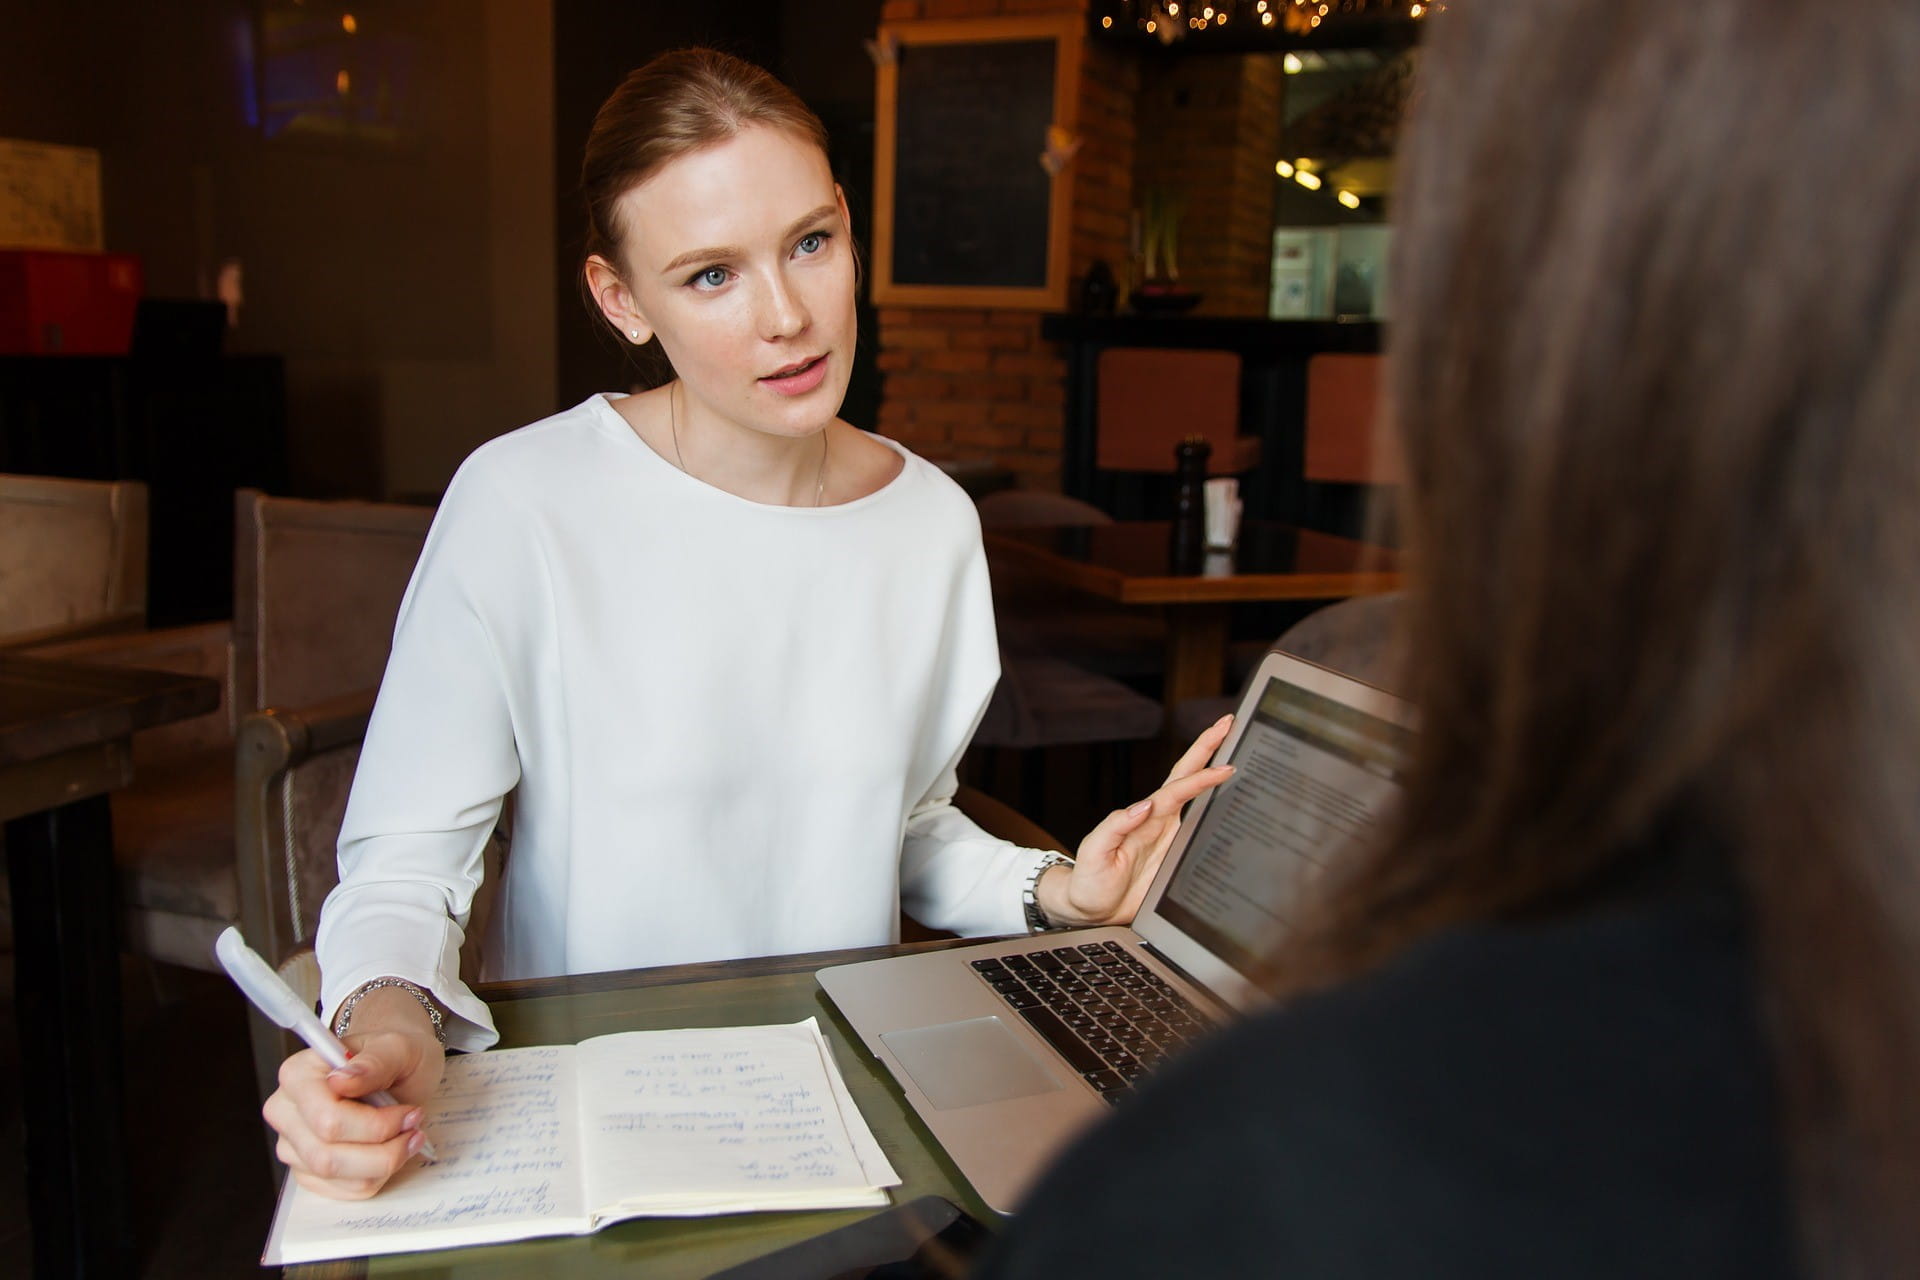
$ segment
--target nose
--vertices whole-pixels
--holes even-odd
[[[804,332],[810,323],[810,315],[804,303],[784,272],[775,272],[769,276],[757,310],[757,324],[760,336],[766,341],[779,341],[793,338]]]

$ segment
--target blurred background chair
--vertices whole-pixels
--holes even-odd
[[[1095,442],[1096,494],[1104,499],[1100,504],[1121,518],[1163,518],[1168,514],[1177,443],[1190,436],[1200,436],[1209,443],[1209,476],[1248,476],[1258,468],[1261,456],[1260,437],[1240,434],[1241,357],[1232,351],[1112,347],[1098,355]]]
[[[1404,593],[1395,592],[1347,599],[1324,606],[1293,624],[1270,646],[1390,692],[1402,693],[1405,656],[1399,632]],[[1189,742],[1219,717],[1236,709],[1237,697],[1185,698],[1172,711],[1175,740]],[[1255,660],[1237,675],[1241,686],[1257,664]]]
[[[75,480],[0,474],[0,650],[107,632],[134,630],[144,625],[147,599],[147,490],[141,482]]]
[[[300,708],[274,708],[246,713],[239,722],[236,750],[238,917],[246,941],[312,1003],[319,998],[319,973],[311,948],[321,902],[337,881],[336,842],[375,694],[371,689]],[[292,1035],[249,1009],[249,1022],[257,1081],[262,1100],[274,1090],[280,1061],[301,1046]]]
[[[987,550],[997,625],[1003,649],[1018,655],[1036,654],[1062,658],[1088,670],[1117,679],[1159,681],[1165,658],[1165,625],[1155,611],[1060,589],[989,546]],[[1087,501],[1045,491],[1005,490],[980,499],[978,509],[984,531],[1107,525],[1113,518]]]
[[[389,654],[395,620],[434,514],[432,507],[388,503],[311,501],[242,490],[235,497],[235,775],[237,892],[241,929],[257,952],[302,984],[320,903],[336,879],[335,845],[367,720]],[[264,1093],[270,1092],[278,1063],[290,1049],[282,1030],[250,1013],[256,1071]]]
[[[1383,359],[1380,355],[1321,353],[1308,359],[1303,473],[1307,480],[1393,486],[1402,480],[1401,461],[1390,432],[1382,430],[1379,415]]]
[[[1315,527],[1389,546],[1399,544],[1396,498],[1403,479],[1403,462],[1395,433],[1382,417],[1384,358],[1374,354],[1320,353],[1307,361],[1302,477],[1312,489],[1309,504]]]
[[[323,502],[278,498],[247,489],[235,497],[235,625],[224,622],[98,635],[36,645],[30,653],[71,661],[152,668],[216,676],[226,689],[221,711],[135,736],[135,782],[110,798],[125,947],[149,959],[217,973],[210,947],[220,931],[244,915],[236,858],[244,851],[236,836],[236,719],[269,704],[301,709],[343,695],[371,695],[382,674],[398,607],[432,518],[432,508],[368,502]],[[305,807],[323,802],[344,805],[351,767],[339,776],[311,770],[282,800]],[[97,498],[85,507],[97,515],[109,506]]]
[[[376,688],[385,668],[398,609],[435,512],[430,506],[354,501],[316,501],[270,496],[255,490],[240,490],[235,497],[235,698],[240,714],[272,706],[300,707]]]
[[[1003,674],[974,736],[969,775],[985,786],[1011,790],[1024,812],[1061,811],[1046,795],[1046,756],[1052,748],[1090,748],[1094,766],[1090,782],[1097,801],[1110,789],[1116,797],[1130,789],[1134,767],[1129,745],[1157,738],[1165,718],[1160,703],[1127,684],[1126,679],[1157,680],[1165,658],[1165,625],[1156,614],[1063,590],[1027,572],[1017,560],[988,550]],[[983,528],[987,531],[1109,524],[1112,519],[1092,504],[1058,494],[1030,491],[1004,491],[985,496],[978,505]],[[999,781],[1006,756],[1018,758],[1017,781]],[[1078,825],[1081,815],[1061,812],[1061,825]]]
[[[147,492],[139,482],[3,476],[0,484],[0,645],[29,656],[84,664],[155,669],[213,677],[223,685],[222,706],[206,715],[142,732],[133,738],[134,782],[112,793],[110,803],[123,948],[149,960],[202,969],[212,968],[211,941],[238,913],[232,866],[233,805],[229,635],[225,621],[144,631],[147,573]]]
[[[965,775],[987,790],[1012,790],[1019,808],[1071,829],[1083,825],[1092,808],[1103,812],[1134,788],[1133,744],[1158,741],[1164,718],[1161,704],[1117,681],[1056,657],[1001,651],[1001,677],[973,737]],[[1047,754],[1055,748],[1088,748],[1092,766],[1083,805],[1077,810],[1062,803],[1062,797],[1047,795]],[[1018,757],[1018,780],[1010,784],[1000,780],[1002,758]]]

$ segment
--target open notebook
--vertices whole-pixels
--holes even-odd
[[[274,1265],[588,1233],[625,1218],[875,1206],[887,1203],[885,1188],[900,1183],[854,1103],[812,1018],[792,1025],[614,1033],[572,1045],[540,1046],[452,1057],[426,1123],[441,1159],[403,1171],[371,1201],[326,1200],[287,1180],[262,1261]]]

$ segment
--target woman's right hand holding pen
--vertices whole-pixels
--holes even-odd
[[[279,1086],[262,1107],[265,1120],[279,1135],[276,1152],[300,1185],[331,1199],[367,1199],[419,1154],[423,1136],[424,1104],[435,1092],[444,1068],[444,1051],[418,1001],[404,992],[384,988],[368,992],[354,1009],[353,1033],[343,1038],[351,1056],[345,1067],[333,1069],[317,1051],[307,1049],[284,1060],[279,1073]],[[390,1090],[396,1105],[374,1106],[357,1100],[382,1088]]]

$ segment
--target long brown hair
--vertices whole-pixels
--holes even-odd
[[[713,49],[696,47],[666,52],[628,74],[598,110],[586,143],[580,184],[588,222],[579,275],[583,299],[592,315],[604,319],[585,284],[585,259],[598,255],[623,273],[629,270],[624,252],[626,237],[619,210],[620,199],[678,157],[719,143],[752,126],[778,127],[829,155],[829,139],[823,124],[796,94],[768,71],[734,56]],[[657,341],[647,345],[657,353]]]
[[[1409,604],[1409,689],[1422,707],[1423,731],[1393,835],[1328,880],[1277,970],[1295,989],[1348,977],[1447,925],[1541,914],[1579,904],[1649,842],[1677,832],[1727,851],[1748,906],[1809,1263],[1823,1275],[1920,1270],[1920,1215],[1913,1211],[1920,1126],[1920,369],[1920,153],[1908,135],[1920,114],[1920,7],[1911,0],[1458,0],[1432,23],[1399,172],[1389,407],[1405,443],[1414,585]]]

